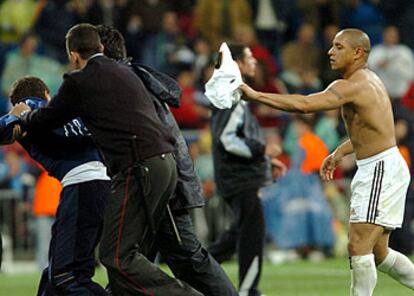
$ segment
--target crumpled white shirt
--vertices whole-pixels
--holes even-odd
[[[239,89],[240,85],[243,83],[240,70],[237,64],[233,59],[230,51],[226,43],[222,43],[219,50],[222,55],[222,59],[220,67],[214,70],[213,74],[205,86],[205,95],[214,106],[220,109],[229,109],[240,100],[242,93]]]

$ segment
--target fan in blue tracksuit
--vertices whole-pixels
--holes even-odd
[[[52,228],[52,236],[49,252],[49,265],[43,273],[38,292],[38,296],[57,295],[106,295],[105,289],[92,281],[95,266],[94,251],[101,234],[105,207],[110,190],[110,180],[108,176],[100,154],[91,139],[89,133],[80,118],[76,118],[58,129],[31,131],[18,140],[32,158],[38,162],[48,171],[49,175],[55,177],[61,182],[63,189],[61,194],[55,222]],[[33,110],[46,105],[48,96],[48,89],[41,79],[34,77],[28,76],[18,80],[13,84],[10,96],[13,105],[23,101]],[[5,143],[14,141],[15,130],[20,128],[18,117],[8,113],[0,118],[0,142]]]

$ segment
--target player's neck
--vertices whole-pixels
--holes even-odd
[[[356,72],[359,70],[364,69],[365,69],[368,67],[366,62],[362,62],[360,63],[356,63],[351,65],[349,68],[345,69],[345,70],[342,75],[344,79],[348,79],[350,77]]]

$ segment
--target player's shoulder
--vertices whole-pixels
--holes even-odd
[[[361,88],[361,82],[359,81],[344,79],[338,79],[334,81],[326,88],[328,89],[332,89],[340,93],[345,95],[347,94],[351,94],[358,89]]]
[[[350,103],[354,101],[359,98],[362,94],[364,94],[367,84],[363,81],[356,80],[352,79],[340,79],[333,81],[327,88],[328,91],[333,92],[336,96],[341,98],[343,99],[348,103]]]
[[[71,80],[79,78],[81,75],[82,77],[82,70],[78,69],[74,69],[76,70],[72,70],[64,74],[63,77],[66,80]]]

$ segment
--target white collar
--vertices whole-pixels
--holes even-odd
[[[104,56],[104,54],[102,53],[97,53],[89,57],[88,61],[89,61],[96,57],[100,56]]]

